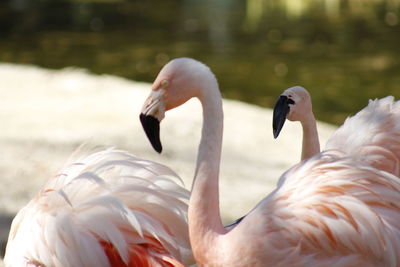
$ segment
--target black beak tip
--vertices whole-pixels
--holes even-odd
[[[162,150],[162,146],[161,143],[158,145],[152,144],[153,148],[157,153],[161,154]]]
[[[279,135],[280,131],[277,131],[277,129],[273,129],[273,135],[275,140]]]
[[[152,146],[156,152],[161,153],[162,151],[162,147],[159,134],[160,130],[159,122],[158,119],[150,115],[140,114],[140,120],[143,128]]]

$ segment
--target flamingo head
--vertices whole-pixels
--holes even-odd
[[[310,115],[312,115],[312,109],[311,98],[307,90],[300,86],[295,86],[285,90],[279,97],[276,102],[273,113],[273,130],[274,138],[277,138],[284,124],[286,119],[293,121],[303,121],[309,118]]]
[[[212,75],[209,75],[211,72],[207,66],[193,59],[187,58],[178,58],[172,60],[163,67],[157,77],[153,84],[151,93],[145,102],[140,115],[140,120],[147,136],[154,149],[159,153],[161,153],[162,149],[159,132],[160,130],[160,122],[164,119],[166,111],[172,109],[181,105],[194,96],[198,96],[199,88],[203,86],[210,77],[216,78]]]

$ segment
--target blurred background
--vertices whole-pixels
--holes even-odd
[[[368,99],[390,95],[400,97],[400,0],[209,0],[24,0],[3,0],[0,4],[0,61],[34,65],[57,69],[69,66],[82,67],[99,74],[106,73],[141,81],[151,82],[162,66],[170,59],[183,56],[199,59],[210,66],[218,78],[224,97],[244,101],[270,108],[282,90],[293,85],[302,85],[311,91],[316,117],[320,120],[339,125],[349,115],[366,105]]]

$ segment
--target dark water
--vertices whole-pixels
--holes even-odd
[[[302,85],[312,93],[315,113],[318,119],[334,123],[342,123],[345,117],[366,105],[368,99],[385,96],[390,94],[400,98],[400,0],[363,1],[353,0],[317,0],[313,1],[281,0],[270,1],[266,0],[139,0],[135,1],[107,0],[8,0],[0,2],[0,61],[33,64],[50,68],[62,68],[68,66],[84,67],[95,73],[107,73],[123,76],[132,79],[151,82],[163,64],[173,57],[189,56],[200,60],[209,65],[216,74],[225,97],[241,100],[271,108],[277,96],[286,88],[295,85]]]

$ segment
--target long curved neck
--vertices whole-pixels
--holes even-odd
[[[191,244],[196,260],[201,264],[202,258],[206,258],[210,251],[216,248],[214,245],[218,236],[225,233],[221,220],[219,208],[219,187],[218,183],[222,141],[223,125],[223,120],[222,99],[216,81],[206,87],[199,98],[203,107],[203,122],[202,135],[199,147],[197,162],[190,200],[189,209],[189,231]]]
[[[301,122],[303,130],[302,152],[301,159],[302,160],[307,159],[320,152],[320,147],[318,134],[316,121],[312,112],[311,111],[311,116],[308,116],[306,120],[302,121]]]

